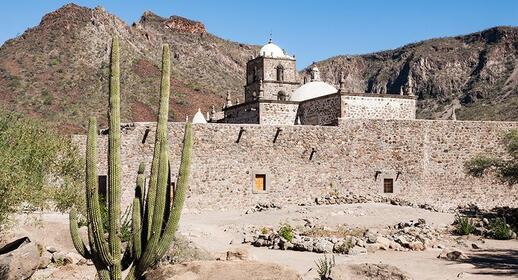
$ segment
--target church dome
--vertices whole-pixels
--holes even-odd
[[[280,47],[273,43],[271,39],[270,40],[270,41],[260,49],[260,53],[259,51],[260,56],[278,58],[284,58],[289,57]]]
[[[193,125],[194,124],[207,123],[206,119],[205,118],[201,112],[200,108],[197,113],[194,116],[192,120]]]
[[[310,70],[311,78],[311,82],[305,84],[298,88],[293,94],[290,101],[303,101],[327,95],[336,93],[337,89],[333,86],[329,84],[322,81],[320,77],[320,72],[317,66],[314,63]]]
[[[296,90],[292,93],[291,101],[298,101],[298,102],[307,100],[327,95],[336,93],[337,89],[333,86],[329,84],[322,81],[313,81],[303,85]]]

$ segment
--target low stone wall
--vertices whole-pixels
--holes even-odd
[[[342,118],[350,118],[355,119],[359,118],[376,119],[416,119],[416,102],[415,97],[409,96],[390,95],[384,94],[347,94],[341,96],[341,114]]]
[[[518,128],[518,122],[474,122],[452,121],[340,119],[339,126],[285,126],[238,124],[193,124],[194,145],[192,157],[192,170],[186,209],[195,210],[249,208],[259,203],[273,203],[280,205],[307,203],[331,192],[375,194],[396,197],[413,202],[445,207],[474,203],[483,207],[504,206],[518,206],[518,188],[499,184],[494,178],[473,178],[464,174],[463,165],[465,161],[480,153],[505,154],[501,142],[501,136],[512,128]],[[134,127],[124,130],[122,138],[123,201],[127,206],[131,201],[139,161],[151,162],[154,136],[154,123],[136,123]],[[172,169],[177,171],[184,123],[170,123]],[[265,191],[255,191],[255,174],[265,175],[268,183]],[[100,159],[106,159],[107,136],[100,136],[99,143]],[[394,193],[384,193],[384,179],[392,179]],[[74,138],[84,152],[84,136]],[[100,175],[106,174],[106,162],[99,163]],[[150,130],[145,140],[146,129]],[[242,127],[241,138],[237,141]]]

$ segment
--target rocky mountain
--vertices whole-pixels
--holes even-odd
[[[457,119],[474,120],[518,120],[518,27],[496,27],[487,30],[463,36],[434,39],[407,45],[397,49],[357,56],[338,56],[317,63],[324,79],[331,83],[336,83],[342,72],[345,78],[346,89],[356,92],[387,93],[397,93],[411,81],[413,91],[418,97],[418,117],[438,119],[450,118],[454,109]],[[300,74],[310,75],[306,69]]]
[[[109,66],[109,48],[111,37],[115,34],[121,38],[122,98],[122,121],[150,121],[155,119],[159,93],[161,44],[170,43],[172,55],[172,81],[171,120],[184,120],[186,115],[192,116],[200,107],[204,113],[213,105],[220,107],[228,90],[235,97],[241,97],[244,82],[246,60],[258,52],[259,47],[224,40],[208,33],[202,23],[179,17],[162,18],[150,12],[145,12],[139,21],[130,25],[99,7],[94,9],[69,4],[43,17],[39,25],[4,43],[0,48],[0,108],[18,111],[50,123],[67,133],[84,132],[87,116],[94,114],[99,117],[101,125],[106,124],[106,114]],[[342,71],[345,75],[347,88],[354,92],[396,93],[412,79],[414,92],[419,98],[418,116],[422,118],[449,118],[455,108],[457,119],[490,120],[518,120],[518,27],[497,27],[488,30],[464,36],[428,40],[392,50],[357,56],[338,56],[317,63],[325,80],[335,84]],[[308,74],[306,69],[300,72],[301,77]]]
[[[0,49],[0,106],[46,120],[63,131],[72,133],[85,131],[87,115],[96,114],[100,119],[101,126],[106,123],[105,109],[107,104],[109,65],[109,48],[112,35],[117,34],[121,40],[122,121],[154,121],[158,105],[158,96],[160,81],[161,43],[170,43],[172,58],[172,81],[171,120],[184,120],[186,115],[192,116],[200,107],[205,113],[212,105],[221,106],[227,90],[240,90],[244,82],[244,68],[247,60],[258,48],[221,39],[208,33],[202,23],[179,17],[162,18],[150,12],[144,13],[140,21],[129,26],[120,19],[99,7],[94,9],[69,4],[43,17],[39,25],[26,31],[20,36],[6,42]]]

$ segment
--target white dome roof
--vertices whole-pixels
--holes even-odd
[[[312,81],[301,86],[292,94],[291,101],[298,101],[298,102],[307,100],[327,95],[336,93],[337,89],[333,86],[327,83],[320,81]]]
[[[278,58],[288,58],[291,56],[286,55],[284,51],[270,40],[268,43],[261,48],[259,54],[260,56]]]
[[[194,116],[192,120],[193,125],[194,124],[207,123],[206,119],[205,118],[201,112],[200,108],[197,113]]]

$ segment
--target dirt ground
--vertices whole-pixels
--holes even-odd
[[[217,256],[235,247],[246,247],[250,253],[251,259],[276,263],[286,266],[299,272],[304,280],[316,279],[315,261],[324,255],[304,252],[273,250],[240,244],[243,238],[242,232],[252,226],[277,228],[280,224],[303,225],[308,219],[320,225],[333,226],[340,224],[346,224],[351,227],[380,228],[414,219],[424,218],[427,223],[439,228],[444,228],[453,222],[454,214],[433,212],[421,209],[374,203],[343,205],[295,207],[288,207],[247,214],[243,211],[192,213],[185,213],[182,217],[179,232],[198,246]],[[459,248],[471,258],[457,262],[437,259],[441,249],[428,249],[424,251],[412,252],[379,251],[367,254],[354,256],[344,255],[336,255],[336,263],[382,263],[396,266],[416,279],[518,279],[518,240],[501,241],[482,239],[475,237],[461,237],[465,244],[477,243],[482,249],[475,250],[457,243],[448,243],[444,246]],[[55,247],[61,251],[74,251],[68,232],[68,216],[56,213],[42,213],[27,215],[17,215],[16,236],[26,235],[46,245]],[[90,266],[82,266],[74,269],[59,269],[58,273],[50,269],[38,271],[33,279],[91,279],[95,270]]]

